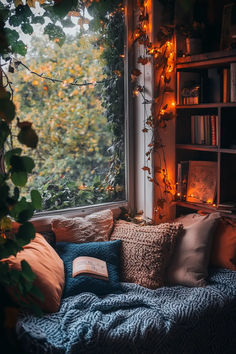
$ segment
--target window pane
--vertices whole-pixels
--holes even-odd
[[[14,99],[20,121],[28,121],[33,123],[39,137],[39,143],[37,148],[33,153],[36,166],[25,191],[27,195],[31,189],[37,189],[41,192],[43,199],[43,210],[63,209],[125,199],[124,126],[123,53],[124,42],[123,19],[123,13],[121,9],[110,8],[101,24],[100,17],[94,15],[95,11],[83,9],[83,14],[78,11],[71,13],[64,22],[63,30],[66,37],[55,36],[51,42],[48,37],[54,35],[49,31],[45,31],[49,34],[42,34],[48,26],[47,20],[44,25],[37,25],[32,36],[23,35],[23,39],[28,46],[28,50],[25,58],[17,58],[27,66],[19,65],[17,71],[11,77],[15,91]],[[33,75],[27,68],[42,76]],[[56,79],[50,81],[46,77]],[[33,154],[31,149],[27,154]],[[14,143],[17,147],[17,138]],[[70,21],[74,24],[72,28]]]

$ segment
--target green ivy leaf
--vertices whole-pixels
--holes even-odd
[[[32,223],[28,222],[24,222],[19,228],[16,234],[15,235],[16,241],[19,246],[23,246],[29,243],[35,236],[35,229]]]
[[[33,24],[44,24],[45,21],[43,17],[41,16],[33,16],[31,22]]]
[[[22,162],[23,164],[26,172],[31,173],[35,166],[34,160],[31,158],[27,156],[23,156],[22,158],[21,156]]]
[[[12,30],[8,28],[6,28],[5,31],[5,33],[8,43],[11,45],[16,42],[19,38],[19,34],[16,30]]]
[[[33,28],[30,24],[26,23],[23,23],[21,26],[21,28],[23,32],[23,33],[31,35],[33,32]]]
[[[10,134],[10,130],[8,124],[4,123],[6,122],[1,121],[0,124],[0,149],[2,148],[7,138]]]
[[[23,187],[23,185],[24,187],[27,181],[27,172],[20,171],[22,172],[13,172],[11,175],[11,179],[14,184],[14,185]]]
[[[18,27],[21,23],[22,22],[20,17],[15,15],[14,15],[10,17],[9,20],[9,24],[14,27]]]
[[[44,34],[46,34],[48,35],[50,40],[58,40],[57,44],[58,43],[61,47],[62,46],[65,40],[65,34],[62,28],[54,24],[50,23],[46,25],[44,29]]]
[[[29,282],[33,282],[36,278],[36,276],[33,272],[29,264],[24,260],[21,261],[22,274],[25,279]]]
[[[14,119],[15,115],[15,106],[11,100],[9,93],[2,98],[0,98],[0,118],[8,123],[9,123]]]
[[[32,203],[34,208],[40,210],[42,207],[42,199],[40,193],[36,190],[32,190],[31,193],[31,197]]]
[[[7,167],[11,166],[10,165],[10,161],[12,156],[15,155],[20,155],[22,151],[22,149],[18,148],[14,149],[13,149],[6,152],[4,156]]]
[[[12,44],[12,51],[15,53],[17,53],[21,55],[21,56],[25,56],[27,52],[27,46],[22,42],[24,41],[20,40]]]
[[[44,301],[44,296],[40,289],[34,285],[33,286],[31,290],[31,294],[37,298],[38,300],[43,301]]]

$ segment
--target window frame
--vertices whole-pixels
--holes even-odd
[[[37,219],[42,219],[45,217],[52,217],[57,215],[61,215],[69,217],[84,216],[94,212],[106,209],[115,209],[122,207],[132,210],[134,209],[134,139],[133,134],[134,130],[133,115],[133,107],[130,75],[133,61],[132,39],[133,19],[133,1],[124,0],[125,13],[124,30],[125,35],[124,38],[124,118],[125,134],[124,138],[125,140],[124,144],[125,148],[125,200],[98,204],[56,210],[36,212],[32,218],[32,220]]]

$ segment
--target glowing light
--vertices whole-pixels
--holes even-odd
[[[216,204],[214,202],[213,207],[216,207]]]
[[[177,193],[178,198],[181,194],[179,193]]]
[[[171,104],[172,107],[175,107],[176,105],[175,101],[172,101]]]
[[[133,91],[133,96],[138,96],[139,95],[139,91],[136,89],[134,90]]]

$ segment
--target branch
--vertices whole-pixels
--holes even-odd
[[[22,65],[26,70],[30,72],[30,73],[46,80],[48,80],[54,83],[63,83],[64,81],[65,80],[57,79],[56,79],[52,77],[44,76],[44,74],[40,74],[36,72],[31,70],[28,66],[23,63],[22,61],[16,60],[16,64],[18,65]],[[116,79],[117,78],[116,76],[108,79],[100,80],[102,81],[91,82],[77,83],[75,79],[73,83],[67,83],[67,85],[80,87],[85,86],[100,84],[111,81]]]

